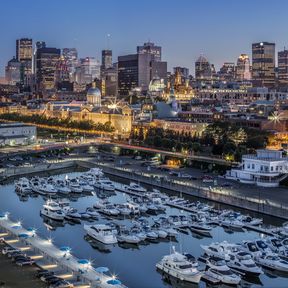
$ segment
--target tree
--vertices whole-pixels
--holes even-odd
[[[154,146],[157,147],[161,147],[162,145],[162,138],[161,137],[157,135],[157,136],[154,137]]]

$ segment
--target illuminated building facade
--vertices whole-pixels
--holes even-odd
[[[26,38],[16,39],[16,60],[20,62],[21,63],[20,74],[20,81],[21,89],[24,90],[29,90],[31,89],[32,81],[32,69],[33,49],[33,44],[32,39]]]
[[[20,82],[20,76],[21,64],[14,56],[13,59],[10,60],[5,68],[5,77],[8,83],[8,84],[13,85],[19,84]]]
[[[275,43],[263,42],[258,43],[252,43],[252,71],[253,87],[266,87],[271,89],[275,87]]]
[[[37,49],[36,56],[36,65],[37,81],[36,79],[38,91],[42,91],[51,90],[55,89],[56,82],[57,66],[59,62],[61,51],[60,49],[54,48],[50,48],[47,47],[43,48]]]
[[[72,77],[72,76],[75,71],[75,69],[78,63],[78,53],[76,48],[63,48],[62,51],[62,55],[66,61],[67,69],[68,67],[69,77],[71,81]]]
[[[167,62],[161,61],[161,47],[154,44],[154,43],[149,42],[137,47],[137,54],[126,55],[118,57],[118,92],[120,96],[127,96],[133,89],[138,88],[144,93],[148,92],[150,81],[157,77],[166,81],[167,75]]]
[[[231,62],[225,62],[220,69],[219,73],[218,73],[220,80],[225,81],[233,81],[235,78],[235,64]]]
[[[175,74],[171,77],[167,84],[167,86],[165,90],[165,96],[163,96],[167,99],[169,97],[171,89],[172,87],[176,100],[182,102],[189,102],[195,96],[193,88],[189,85],[189,81],[187,78],[183,77],[180,71],[176,70]]]
[[[94,57],[88,57],[80,59],[80,62],[78,67],[77,65],[74,75],[74,80],[79,84],[88,84],[92,82],[96,79],[100,79],[100,64],[98,60]]]
[[[249,56],[246,54],[242,54],[238,57],[237,61],[236,70],[236,80],[239,81],[247,81],[251,80],[251,69]]]
[[[205,57],[201,55],[197,60],[195,63],[195,76],[196,80],[202,80],[211,79],[212,77],[212,72],[210,63],[208,61]]]
[[[104,70],[110,68],[113,66],[112,61],[112,50],[109,50],[105,49],[107,50],[102,50],[102,68],[101,66],[102,70]]]
[[[156,46],[154,43],[150,42],[146,42],[148,43],[143,43],[145,44],[141,46],[137,46],[137,54],[149,54],[151,57],[151,61],[161,61],[162,53],[161,49],[162,50],[161,46]]]
[[[283,51],[279,51],[278,54],[278,84],[279,88],[288,88],[288,50],[284,49]]]

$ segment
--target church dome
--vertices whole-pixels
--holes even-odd
[[[92,87],[88,89],[87,94],[87,103],[96,107],[101,107],[101,92],[96,86],[94,82],[93,81]]]
[[[196,62],[201,63],[209,63],[207,59],[202,55],[200,55],[200,56],[197,60]]]

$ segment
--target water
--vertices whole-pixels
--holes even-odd
[[[116,274],[124,284],[131,288],[151,288],[174,287],[196,287],[194,286],[186,286],[176,282],[172,278],[172,284],[163,281],[161,275],[155,270],[155,264],[165,255],[170,253],[173,244],[177,250],[190,253],[198,257],[203,253],[200,244],[208,244],[214,241],[221,241],[226,240],[230,242],[240,242],[244,240],[259,238],[259,234],[255,232],[234,232],[233,234],[227,233],[220,227],[213,228],[212,234],[213,238],[202,238],[196,235],[188,234],[179,234],[177,242],[166,242],[152,243],[148,245],[133,246],[117,245],[107,246],[94,242],[89,242],[85,240],[85,232],[83,228],[83,223],[80,225],[73,225],[67,224],[62,227],[58,227],[54,230],[48,230],[39,214],[42,206],[45,200],[39,196],[36,198],[29,198],[25,201],[21,201],[15,192],[13,182],[0,186],[0,211],[9,211],[13,219],[22,221],[25,227],[33,227],[37,228],[37,233],[45,238],[51,237],[56,246],[71,246],[73,254],[80,258],[92,259],[94,267],[105,266],[109,267],[111,273]],[[277,277],[271,273],[260,276],[260,283],[252,283],[242,282],[241,287],[272,287],[274,288],[287,287],[287,278],[283,277]],[[71,206],[77,208],[80,212],[85,211],[87,207],[91,206],[98,200],[97,196],[86,196],[79,198],[76,202],[71,202]],[[110,202],[121,202],[125,201],[126,195],[122,193],[117,193],[117,195],[110,198]],[[187,213],[176,209],[167,207],[166,212],[172,214]],[[279,221],[268,216],[264,222],[275,223]],[[78,176],[80,172],[68,173],[69,177]],[[103,217],[96,222],[103,223],[109,221]],[[206,283],[200,282],[199,287],[206,287]],[[52,221],[49,225],[53,225],[56,223]],[[130,221],[127,218],[123,223]],[[156,216],[150,216],[151,219]],[[61,175],[63,178],[66,174]]]

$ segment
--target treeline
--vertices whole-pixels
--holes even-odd
[[[228,160],[235,161],[240,161],[243,154],[253,152],[257,149],[265,148],[267,144],[269,133],[264,131],[260,131],[256,129],[243,127],[243,128],[231,123],[225,122],[215,122],[215,123],[208,125],[202,135],[191,135],[191,133],[168,130],[152,127],[145,129],[142,127],[131,130],[131,137],[132,141],[152,147],[179,152],[203,152],[224,157]]]
[[[115,128],[111,124],[111,122],[107,122],[103,124],[101,123],[95,123],[90,120],[82,120],[78,121],[72,120],[68,118],[63,119],[54,117],[48,117],[45,115],[34,114],[32,115],[25,115],[17,113],[5,113],[0,115],[0,119],[19,122],[39,124],[50,126],[58,127],[62,127],[74,129],[87,130],[94,130],[106,132],[114,132]]]

